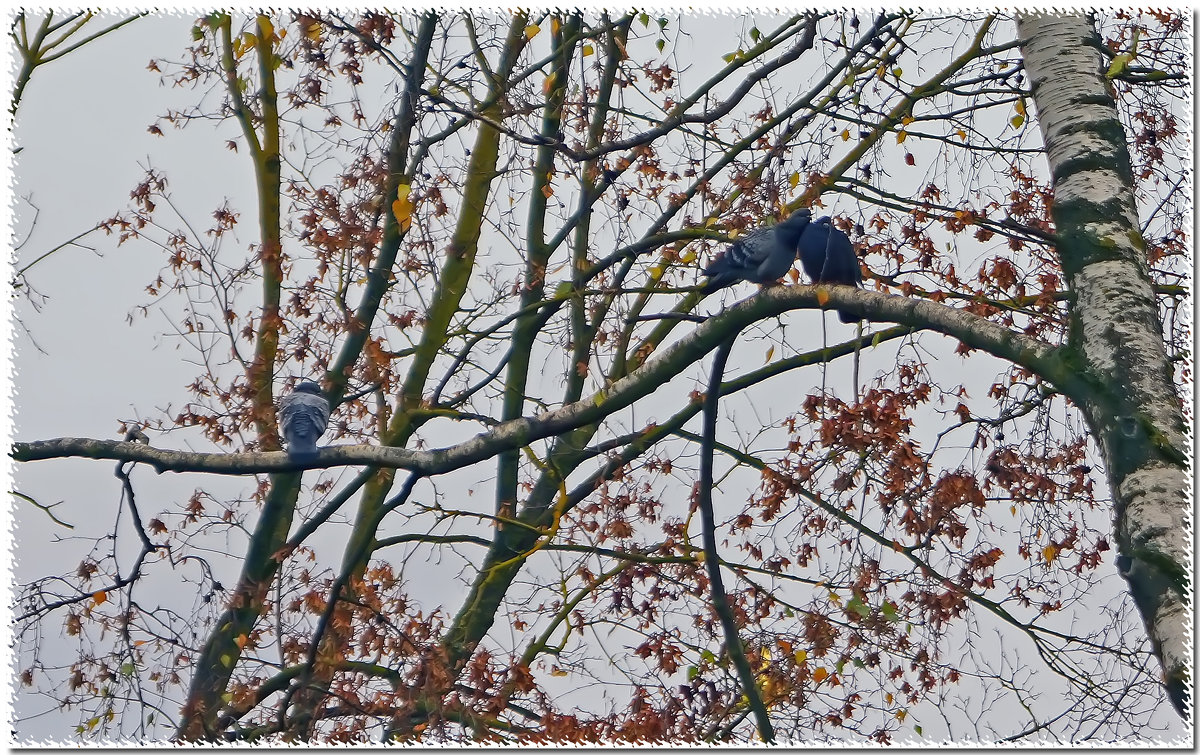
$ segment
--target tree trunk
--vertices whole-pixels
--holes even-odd
[[[1077,397],[1100,446],[1112,490],[1119,569],[1127,581],[1163,669],[1166,689],[1175,707],[1185,716],[1189,697],[1189,553],[1187,429],[1164,344],[1161,320],[1151,282],[1136,210],[1131,163],[1113,95],[1104,76],[1097,33],[1086,15],[1018,17],[1019,35],[1048,158],[1055,193],[1052,211],[1058,239],[1058,250],[1071,298],[1069,345],[1085,387]]]

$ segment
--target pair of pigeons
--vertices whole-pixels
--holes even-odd
[[[756,229],[737,241],[723,254],[701,272],[710,279],[703,290],[709,292],[743,281],[765,284],[775,282],[786,274],[798,255],[806,275],[812,282],[859,286],[862,280],[858,259],[847,235],[833,226],[828,215],[811,222],[811,212],[806,208],[795,212],[782,222],[772,227]],[[859,318],[851,313],[839,311],[839,319],[844,323],[856,322]]]

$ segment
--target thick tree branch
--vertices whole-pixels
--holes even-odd
[[[955,338],[963,343],[1029,369],[1071,397],[1080,382],[1063,360],[1058,348],[966,312],[930,301],[836,286],[780,286],[762,291],[714,316],[632,372],[609,387],[570,405],[531,417],[514,419],[454,446],[430,450],[357,446],[323,448],[316,459],[303,465],[290,461],[283,452],[222,454],[170,451],[135,443],[75,438],[15,443],[11,455],[20,462],[72,456],[145,462],[159,471],[196,472],[239,475],[359,464],[409,470],[425,475],[437,475],[490,458],[502,450],[513,449],[599,421],[653,392],[658,386],[714,349],[730,332],[795,309],[819,308],[818,288],[823,288],[828,307],[849,311],[870,320],[895,322],[919,330],[932,330]]]

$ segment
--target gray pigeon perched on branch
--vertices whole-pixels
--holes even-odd
[[[278,416],[280,427],[288,446],[288,457],[294,461],[306,461],[316,457],[317,453],[316,443],[327,427],[330,414],[330,406],[317,383],[305,379],[299,383],[290,394],[280,400]]]
[[[709,278],[702,290],[706,293],[743,281],[748,281],[762,284],[771,283],[781,278],[793,265],[801,236],[811,217],[809,209],[802,209],[795,212],[782,222],[774,226],[758,228],[733,243],[726,252],[711,263],[701,273]]]
[[[830,217],[824,216],[806,226],[799,240],[799,256],[803,269],[813,284],[828,283],[858,287],[862,284],[861,269],[851,241],[845,233],[832,226]],[[846,324],[860,320],[856,315],[839,310],[839,319]]]

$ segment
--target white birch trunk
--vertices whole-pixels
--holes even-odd
[[[1089,19],[1082,15],[1020,15],[1017,26],[1054,185],[1053,217],[1058,239],[1058,251],[1072,298],[1069,343],[1086,386],[1079,400],[1105,459],[1114,502],[1115,538],[1122,557],[1119,562],[1163,669],[1167,693],[1181,714],[1188,715],[1191,652],[1189,618],[1190,550],[1188,434],[1164,344],[1158,307],[1152,289],[1135,204],[1130,159],[1124,134],[1096,46],[1100,42]]]

